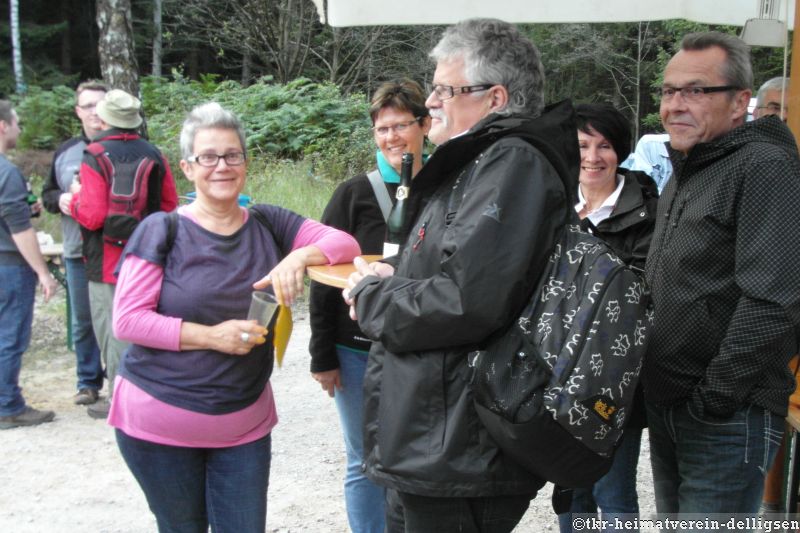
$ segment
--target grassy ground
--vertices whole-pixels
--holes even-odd
[[[245,188],[245,193],[251,196],[256,203],[268,203],[284,207],[310,218],[319,219],[336,185],[331,181],[315,174],[310,163],[303,161],[298,162],[290,161],[264,162],[255,159],[248,169],[248,182]]]

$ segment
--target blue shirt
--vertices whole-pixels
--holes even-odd
[[[648,134],[641,137],[636,146],[634,153],[619,166],[633,170],[644,172],[653,178],[660,194],[662,192],[667,182],[672,174],[672,166],[666,146],[669,141],[669,134]]]
[[[22,257],[11,235],[24,231],[31,227],[31,211],[27,201],[28,190],[26,180],[17,167],[7,160],[5,156],[0,155],[0,264],[9,264],[22,265],[27,264]]]

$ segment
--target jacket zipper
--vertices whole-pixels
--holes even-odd
[[[417,234],[417,239],[412,246],[412,250],[416,251],[424,239],[425,237],[426,230],[428,223],[426,220],[419,228]]]

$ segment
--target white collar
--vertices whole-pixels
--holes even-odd
[[[595,225],[608,218],[612,214],[623,188],[625,180],[622,175],[616,175],[617,185],[614,191],[604,200],[602,204],[586,216]],[[586,200],[582,193],[580,186],[578,188],[578,202],[575,206],[576,212],[580,212],[586,205]]]

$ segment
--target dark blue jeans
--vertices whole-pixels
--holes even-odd
[[[642,429],[625,429],[623,438],[616,450],[611,468],[608,473],[595,483],[592,488],[574,489],[570,512],[559,515],[559,527],[561,533],[573,533],[573,514],[588,514],[597,515],[599,509],[602,518],[610,522],[610,527],[603,530],[605,532],[617,531],[613,526],[615,517],[625,520],[631,520],[638,516],[639,510],[637,488],[636,490],[637,470],[642,433]],[[638,531],[638,529],[631,529],[625,531]]]
[[[690,402],[679,406],[661,407],[647,404],[651,456],[657,512],[670,514],[707,513],[756,515],[760,506],[765,476],[771,465],[781,441],[784,425],[782,418],[758,406],[748,405],[735,412],[733,416],[724,419],[699,414]]]
[[[65,263],[67,283],[69,290],[69,296],[72,315],[71,327],[77,362],[77,390],[88,389],[101,390],[103,383],[103,372],[100,351],[92,327],[91,314],[85,264],[82,258],[67,258]]]
[[[120,430],[116,430],[117,443],[125,462],[142,488],[151,510],[156,517],[160,533],[206,533],[210,524],[213,533],[264,533],[266,525],[267,492],[271,459],[271,435],[247,444],[226,448],[190,448],[161,445],[128,436]]]
[[[37,277],[31,268],[26,265],[0,265],[0,416],[13,416],[21,413],[25,408],[25,402],[18,384],[22,361],[22,357],[30,342]]]
[[[513,531],[529,507],[530,501],[536,495],[522,495],[469,498],[453,498],[420,496],[388,489],[386,504],[386,533],[426,533],[430,532],[489,533],[505,533]]]

